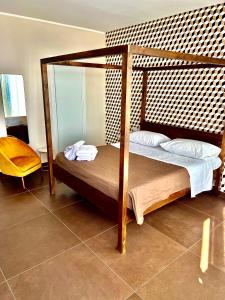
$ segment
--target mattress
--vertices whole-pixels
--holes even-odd
[[[185,168],[172,164],[163,162],[140,155],[134,153],[130,153],[129,164],[129,196],[128,207],[134,211],[136,218],[138,224],[143,224],[143,212],[152,205],[167,198],[172,194],[179,191],[190,187],[190,180],[188,172]],[[57,165],[64,169],[71,174],[112,198],[118,201],[119,185],[119,149],[110,145],[98,147],[98,154],[94,161],[89,162],[83,161],[70,161],[65,158],[63,153],[59,153],[56,157],[55,161]]]
[[[134,143],[130,142],[129,147],[129,152],[138,154],[152,159],[171,164],[183,167],[187,170],[190,178],[191,197],[195,197],[198,194],[204,191],[208,191],[212,189],[213,185],[213,171],[221,166],[221,161],[219,157],[209,157],[205,159],[197,159],[171,153],[165,150],[161,147],[152,147]],[[119,142],[111,145],[118,148],[120,147],[120,143]]]

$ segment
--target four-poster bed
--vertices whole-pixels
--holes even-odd
[[[155,124],[145,121],[145,116],[147,92],[148,71],[154,71],[180,69],[208,68],[225,67],[225,59],[216,58],[162,50],[158,49],[146,48],[134,45],[124,45],[99,49],[71,54],[58,56],[42,59],[41,64],[43,91],[47,142],[49,167],[49,177],[50,193],[54,195],[55,189],[55,178],[57,178],[78,192],[105,212],[118,220],[118,248],[121,253],[126,253],[126,224],[133,218],[133,214],[131,210],[127,208],[128,196],[129,147],[130,121],[130,107],[132,76],[132,71],[138,71],[143,73],[142,100],[140,129],[162,133],[171,138],[188,138],[201,140],[221,147],[221,152],[220,157],[223,162],[225,154],[225,135],[206,132],[202,132],[195,130],[175,127],[167,125]],[[91,185],[72,174],[53,160],[50,108],[48,85],[47,64],[81,67],[97,68],[121,70],[122,74],[121,116],[120,154],[119,163],[119,179],[118,202],[114,199]],[[142,55],[170,59],[187,61],[193,64],[186,65],[151,67],[133,66],[133,55]],[[122,55],[122,65],[101,64],[76,61],[76,60],[106,56],[111,56],[113,55]],[[169,195],[166,199],[162,199],[144,211],[144,215],[189,193],[190,188],[185,188]],[[215,190],[218,191],[221,183],[221,175],[223,171],[223,163],[222,166],[216,173]]]

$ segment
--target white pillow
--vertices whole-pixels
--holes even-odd
[[[169,152],[188,157],[199,159],[203,159],[211,157],[216,157],[220,154],[221,150],[220,148],[216,146],[209,143],[204,142],[196,140],[186,139],[175,139],[168,142],[160,144],[160,146],[164,149]]]
[[[170,141],[170,138],[162,134],[149,131],[146,131],[142,130],[140,131],[132,132],[130,135],[130,142],[132,142],[138,144],[155,147],[159,146],[160,144],[165,142]]]

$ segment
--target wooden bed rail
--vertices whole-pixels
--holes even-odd
[[[151,72],[164,71],[178,70],[191,69],[219,68],[223,67],[222,65],[204,64],[187,64],[183,65],[176,65],[166,66],[150,67],[132,66],[132,70],[135,71],[147,71]],[[94,68],[107,69],[118,70],[122,70],[122,65],[107,64],[99,63],[80,62],[78,61],[63,61],[61,62],[55,62],[50,64],[55,65],[68,66],[79,67]]]
[[[45,119],[49,169],[49,179],[50,193],[55,194],[55,183],[53,165],[53,153],[52,142],[51,119],[48,84],[47,65],[52,64],[71,66],[122,70],[122,83],[121,114],[120,163],[119,178],[118,221],[118,248],[121,253],[126,253],[126,231],[127,215],[128,185],[129,149],[130,107],[131,99],[132,71],[143,71],[143,83],[142,96],[143,102],[141,110],[141,128],[148,130],[157,131],[162,132],[172,137],[186,137],[203,139],[212,143],[222,145],[221,157],[224,161],[225,151],[225,137],[215,134],[199,132],[182,128],[178,130],[171,126],[162,125],[145,122],[145,117],[147,93],[148,71],[157,71],[183,69],[189,69],[210,68],[225,67],[225,59],[216,58],[207,56],[197,55],[150,48],[141,47],[136,45],[123,45],[63,55],[41,59],[41,69]],[[133,55],[142,55],[190,62],[192,64],[186,65],[151,67],[133,66],[132,61]],[[79,60],[83,59],[107,56],[112,56],[114,55],[122,55],[122,66],[107,64],[103,64],[84,62],[76,62],[73,60]],[[219,172],[217,183],[218,187],[221,185],[221,173],[223,170],[223,165]]]
[[[175,60],[179,60],[193,62],[202,63],[225,66],[225,60],[220,58],[216,58],[208,56],[202,55],[198,55],[173,51],[164,50],[155,48],[151,48],[143,47],[135,45],[131,45],[130,48],[130,52],[135,55],[140,55],[147,56],[156,57]]]
[[[225,59],[201,55],[196,55],[192,54],[173,51],[164,50],[155,48],[143,47],[136,45],[119,45],[121,46],[116,46],[103,48],[92,50],[68,54],[45,58],[41,59],[41,63],[44,64],[63,62],[71,60],[75,60],[86,59],[90,58],[103,57],[117,55],[121,55],[124,53],[130,53],[133,55],[137,55],[157,57],[162,58],[169,59],[186,61],[205,64],[212,65],[225,66]]]

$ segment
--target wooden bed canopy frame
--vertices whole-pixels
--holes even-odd
[[[41,68],[45,118],[49,168],[49,185],[51,194],[55,194],[55,178],[57,178],[78,192],[105,212],[118,220],[118,250],[122,253],[126,253],[126,225],[132,219],[133,215],[131,210],[127,209],[128,193],[129,149],[130,118],[131,100],[132,71],[139,71],[143,73],[142,94],[141,119],[140,129],[147,130],[163,133],[171,138],[186,138],[199,139],[222,147],[220,156],[223,163],[225,154],[225,134],[218,134],[183,128],[146,122],[145,118],[147,91],[148,71],[154,71],[182,69],[216,68],[225,67],[225,59],[216,58],[210,57],[157,49],[142,47],[135,45],[123,45],[121,46],[110,47],[58,56],[41,59]],[[122,70],[121,115],[120,152],[119,183],[119,191],[118,202],[87,184],[60,167],[54,163],[53,156],[51,122],[47,66],[49,65],[59,65],[79,67],[97,68]],[[133,66],[133,55],[148,56],[169,59],[181,60],[189,62],[192,64],[152,67]],[[78,60],[99,57],[112,56],[115,55],[122,55],[122,65],[105,64],[74,61]],[[170,195],[167,199],[163,199],[145,211],[146,214],[189,193],[189,188]],[[215,190],[219,192],[224,162],[221,167],[216,173]]]

